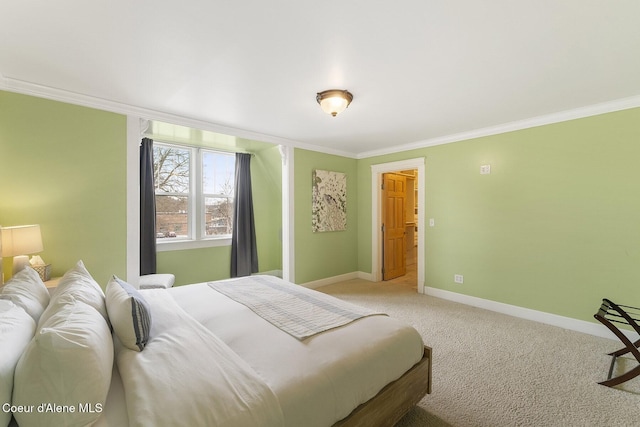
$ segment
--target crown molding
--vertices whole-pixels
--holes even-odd
[[[620,99],[592,105],[478,129],[381,149],[357,153],[333,149],[313,144],[309,144],[257,132],[226,126],[203,120],[196,119],[165,112],[112,101],[6,77],[0,73],[0,90],[4,90],[66,103],[78,105],[149,120],[157,120],[193,128],[254,140],[350,158],[361,159],[424,148],[536,127],[628,109],[640,107],[640,95]]]
[[[640,95],[634,96],[564,111],[506,123],[494,126],[444,136],[402,145],[359,153],[357,158],[361,159],[445,144],[515,131],[557,123],[604,114],[617,111],[640,107]]]
[[[135,116],[142,119],[162,121],[174,124],[253,140],[298,148],[351,158],[356,158],[356,153],[331,149],[324,147],[291,140],[284,138],[222,125],[207,121],[196,119],[156,110],[138,107],[133,105],[122,103],[33,83],[5,77],[0,73],[0,90],[8,91],[56,101],[77,105],[130,116]]]

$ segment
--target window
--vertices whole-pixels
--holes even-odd
[[[179,237],[185,239],[190,237],[190,214],[191,150],[182,148],[154,144],[154,177],[156,208],[156,238]]]
[[[234,181],[235,169],[235,154],[219,152],[210,149],[172,145],[155,142],[154,147],[154,171],[156,206],[156,236],[159,244],[182,242],[212,241],[231,238],[232,230]]]
[[[202,172],[203,202],[205,214],[205,221],[204,234],[206,237],[213,236],[230,236],[232,232],[232,224],[234,200],[235,157],[231,155],[210,151],[203,150],[202,155]]]

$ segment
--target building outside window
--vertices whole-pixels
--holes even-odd
[[[211,239],[230,238],[232,231],[234,181],[235,169],[235,155],[203,148],[181,146],[155,142],[154,147],[154,172],[156,207],[156,235],[158,243],[164,243],[170,241],[193,241]]]

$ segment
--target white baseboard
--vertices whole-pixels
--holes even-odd
[[[611,339],[616,339],[612,332],[603,325],[553,314],[507,304],[466,295],[430,287],[425,287],[425,294],[436,297],[512,316],[555,326],[600,337]],[[622,331],[633,341],[638,339],[638,335],[630,331]]]
[[[303,283],[300,285],[312,289],[316,289],[320,287],[344,281],[355,279],[362,279],[366,280],[373,281],[373,277],[372,274],[359,271],[355,272],[352,272],[340,275],[317,280],[309,282]]]
[[[427,295],[488,310],[520,318],[600,337],[615,340],[615,336],[604,325],[526,308],[494,301],[444,290],[425,286],[423,291]],[[303,286],[312,289],[344,281],[355,279],[361,279],[373,281],[373,274],[364,272],[358,271],[300,284]],[[631,331],[622,330],[632,342],[638,339],[638,335]]]
[[[374,281],[374,277],[372,273],[368,273],[359,271],[357,273],[357,278],[370,281]]]

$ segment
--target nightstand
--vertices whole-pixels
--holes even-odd
[[[58,285],[58,284],[62,277],[55,277],[45,281],[44,282],[44,283],[48,290],[50,294],[53,294]]]

